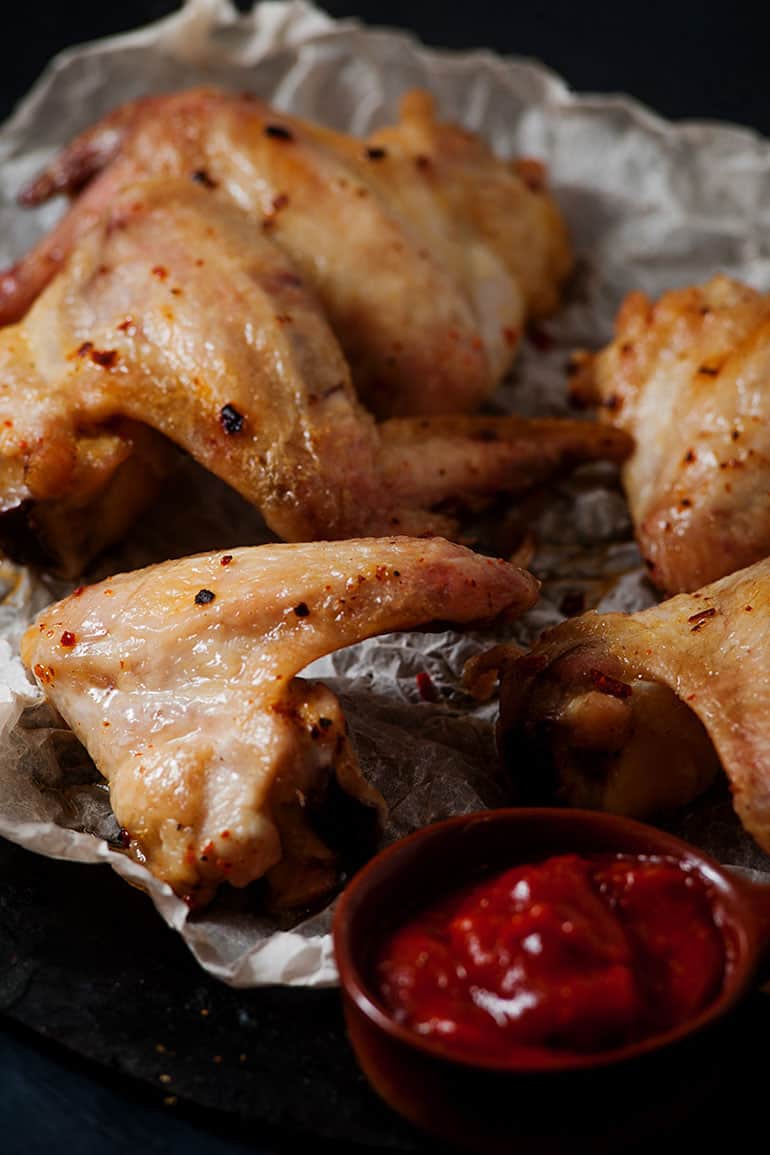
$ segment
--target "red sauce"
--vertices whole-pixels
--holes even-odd
[[[672,859],[613,855],[564,855],[536,864],[515,867],[457,892],[397,928],[382,945],[375,963],[379,996],[398,1022],[462,1055],[502,1060],[525,1047],[564,1052],[595,1052],[629,1044],[671,1028],[697,1014],[719,993],[727,957],[708,882]]]

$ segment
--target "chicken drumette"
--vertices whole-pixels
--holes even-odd
[[[188,558],[111,578],[46,608],[22,639],[22,656],[46,694],[79,737],[108,781],[115,816],[129,834],[132,851],[152,872],[198,904],[207,900],[222,880],[240,887],[265,876],[273,906],[302,906],[329,890],[337,879],[339,845],[329,846],[326,832],[342,825],[342,845],[360,844],[383,813],[383,799],[362,777],[337,699],[326,686],[295,677],[313,659],[376,634],[442,621],[463,624],[523,613],[537,599],[537,581],[524,571],[439,539],[426,541],[402,538],[259,547]]]
[[[141,100],[121,108],[75,140],[22,197],[31,205],[63,191],[77,196],[65,219],[23,260],[0,279],[0,323],[18,320],[83,235],[112,203],[118,190],[148,176],[177,177],[194,182],[244,212],[252,228],[266,231],[316,294],[350,363],[356,387],[370,409],[380,416],[463,412],[476,408],[509,368],[526,318],[554,309],[572,260],[564,223],[544,186],[543,171],[535,162],[502,162],[473,134],[437,121],[427,93],[411,93],[404,99],[401,122],[362,140],[290,117],[249,96],[201,89]]]
[[[690,594],[682,594],[634,615],[588,613],[549,630],[529,654],[511,662],[502,680],[499,734],[501,752],[524,798],[541,802],[550,799],[645,818],[688,803],[711,783],[721,763],[731,783],[735,808],[744,826],[766,851],[770,851],[770,687],[767,668],[770,655],[770,560],[765,560]]]

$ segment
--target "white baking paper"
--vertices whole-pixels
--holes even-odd
[[[655,293],[723,271],[765,288],[770,280],[770,145],[745,129],[713,124],[669,125],[626,97],[575,96],[556,76],[534,62],[476,51],[460,54],[427,50],[405,34],[336,22],[305,2],[264,3],[240,17],[226,0],[190,0],[178,14],[150,27],[67,51],[57,58],[0,133],[0,262],[16,259],[62,211],[56,203],[33,213],[17,208],[14,195],[60,145],[117,104],[142,95],[207,82],[251,91],[296,114],[361,134],[393,118],[400,93],[416,85],[433,90],[443,115],[481,133],[502,155],[525,154],[544,158],[580,257],[578,272],[566,306],[544,326],[546,340],[526,343],[512,379],[496,399],[501,407],[524,413],[566,413],[564,364],[575,346],[596,347],[608,338],[619,301],[632,288]],[[326,913],[286,929],[249,909],[248,893],[223,895],[206,911],[192,915],[181,901],[118,848],[107,791],[81,748],[28,682],[17,654],[18,638],[35,611],[67,589],[6,564],[0,570],[4,599],[0,605],[0,834],[49,856],[108,865],[147,891],[163,918],[180,932],[204,969],[236,987],[272,983],[325,986],[336,982]],[[504,794],[494,772],[494,703],[476,706],[461,689],[463,661],[500,637],[449,633],[396,635],[373,640],[316,663],[311,673],[325,677],[341,697],[364,770],[382,791],[391,809],[387,837],[398,837],[433,819],[501,803]],[[587,608],[636,610],[655,601],[634,547],[628,515],[612,469],[596,467],[555,488],[533,512],[537,549],[532,567],[545,581],[541,603],[511,633],[524,642],[560,618],[564,595],[582,594]],[[125,545],[103,561],[91,577],[198,550],[257,543],[270,537],[255,512],[214,479],[187,461]],[[727,862],[751,871],[770,869],[770,863],[741,831],[726,796],[709,797],[683,816],[677,830]],[[421,701],[414,677],[426,670],[442,696],[436,705]]]

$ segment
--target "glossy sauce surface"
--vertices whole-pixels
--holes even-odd
[[[374,961],[376,986],[382,1001],[398,1022],[467,1058],[505,1059],[522,1048],[566,1052],[596,1052],[622,1046],[665,1031],[698,1014],[720,991],[726,964],[725,942],[710,887],[702,876],[670,859],[605,854],[587,857],[566,855],[507,870],[453,893],[409,919],[384,940]]]

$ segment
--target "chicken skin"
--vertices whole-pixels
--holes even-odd
[[[719,275],[704,285],[669,292],[654,304],[640,292],[629,295],[618,316],[614,342],[581,367],[574,386],[578,393],[601,404],[607,421],[633,435],[636,447],[624,468],[624,482],[641,549],[653,581],[666,593],[689,591],[770,555],[770,297]]]
[[[721,764],[730,780],[735,810],[745,828],[765,851],[770,851],[770,684],[767,667],[770,650],[770,558],[689,594],[681,594],[635,615],[587,613],[547,631],[530,654],[512,662],[502,678],[499,741],[501,752],[523,796],[536,802],[555,797],[566,803],[647,818],[690,802],[711,783]]]
[[[25,192],[22,201],[35,205],[60,192],[75,194],[75,202],[61,223],[18,265],[0,278],[0,324],[19,319],[85,233],[112,203],[118,190],[154,175],[197,181],[218,199],[240,208],[253,228],[270,234],[317,297],[351,366],[355,386],[368,407],[378,416],[457,413],[476,409],[510,367],[525,319],[555,309],[572,260],[565,226],[544,185],[542,168],[534,162],[502,162],[474,135],[438,121],[427,93],[407,94],[399,123],[363,141],[278,112],[250,96],[198,89],[127,104],[75,140]]]
[[[401,419],[378,427],[355,396],[347,363],[318,303],[284,252],[238,208],[195,182],[163,179],[124,189],[101,221],[81,237],[64,270],[46,288],[20,324],[0,330],[0,511],[14,513],[13,532],[25,514],[57,567],[73,575],[82,569],[92,550],[119,536],[151,495],[151,484],[135,484],[121,504],[134,445],[143,457],[134,470],[150,480],[162,476],[171,440],[260,509],[270,528],[284,540],[338,539],[365,535],[455,533],[458,523],[435,507],[526,489],[546,475],[588,459],[625,456],[627,435],[589,423],[464,417],[445,419]],[[85,531],[99,505],[111,511],[96,538]],[[73,527],[58,528],[72,514]]]
[[[440,539],[426,541],[400,538],[254,547],[187,558],[110,578],[46,608],[22,640],[22,657],[47,696],[86,747],[109,784],[113,811],[130,839],[131,850],[153,873],[198,905],[208,900],[222,881],[240,888],[264,876],[272,907],[300,907],[326,893],[337,881],[340,847],[330,845],[328,832],[342,825],[345,844],[371,835],[385,807],[379,794],[362,776],[338,701],[328,687],[294,676],[317,657],[377,634],[426,625],[436,620],[464,625],[522,613],[536,601],[538,584],[527,572]]]

